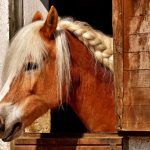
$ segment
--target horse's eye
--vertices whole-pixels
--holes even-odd
[[[38,64],[37,63],[29,62],[25,67],[25,71],[27,71],[34,70],[38,68]]]

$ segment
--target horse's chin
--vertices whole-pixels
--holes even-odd
[[[22,126],[18,124],[19,125],[15,125],[11,127],[10,127],[4,131],[3,136],[2,134],[2,139],[4,142],[8,142],[13,140],[20,136],[20,134],[21,136],[24,131],[23,127]]]

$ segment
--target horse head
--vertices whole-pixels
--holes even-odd
[[[9,141],[19,136],[24,131],[25,127],[29,126],[32,122],[43,114],[48,110],[57,106],[64,102],[68,103],[73,109],[87,128],[91,131],[98,132],[114,132],[116,123],[114,103],[113,86],[113,75],[106,67],[113,71],[113,49],[112,51],[113,40],[111,37],[107,36],[102,33],[95,30],[86,23],[78,21],[74,21],[71,19],[60,19],[55,8],[52,6],[45,21],[41,20],[43,18],[40,12],[37,12],[33,18],[33,23],[30,24],[22,28],[13,39],[8,50],[5,61],[2,78],[3,83],[3,87],[0,93],[0,130],[1,138],[5,141]]]
[[[37,118],[46,112],[50,108],[56,107],[59,103],[57,83],[56,67],[56,50],[54,37],[54,33],[57,27],[58,15],[56,9],[52,6],[48,14],[45,22],[38,20],[43,18],[39,12],[35,15],[33,19],[33,23],[23,28],[14,38],[9,48],[6,58],[3,73],[3,80],[4,84],[0,95],[1,99],[0,106],[0,131],[3,141],[9,141],[20,135],[24,130],[24,128],[28,126]]]

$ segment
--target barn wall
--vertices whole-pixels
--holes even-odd
[[[123,103],[123,108],[124,108],[122,112],[123,116],[122,125],[122,130],[141,131],[150,131],[150,99],[149,95],[150,87],[150,35],[150,1],[148,0],[127,0],[129,1],[124,0],[123,2],[124,10],[124,16],[123,20],[124,24],[123,23],[124,29],[124,42],[123,46],[124,50],[123,55],[123,60],[124,64],[123,69],[123,76],[124,80],[123,81],[124,85],[123,86],[124,90]]]
[[[128,131],[150,131],[150,92],[149,94],[150,88],[150,29],[150,11],[149,13],[150,7],[150,0],[117,0],[113,2],[114,4],[114,13],[113,18],[114,24],[114,44],[115,48],[114,53],[114,71],[115,69],[116,104],[118,124],[117,126],[119,130]]]
[[[117,128],[127,135],[130,133],[125,131],[137,131],[133,133],[140,136],[128,136],[128,142],[125,143],[125,150],[150,150],[150,139],[149,132],[145,132],[145,136],[141,136],[140,131],[150,131],[150,98],[149,94],[150,88],[150,53],[149,55],[150,49],[150,0],[114,0],[113,3],[113,12],[114,46],[114,59],[115,81],[115,91],[116,101],[117,123]]]

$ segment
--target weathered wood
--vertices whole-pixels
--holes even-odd
[[[137,87],[146,88],[150,88],[150,80],[149,82],[150,76],[150,70],[137,70],[133,71],[124,71],[124,86],[125,88],[132,87]],[[126,95],[125,96],[126,98]],[[137,104],[138,106],[138,103]]]
[[[140,33],[138,34],[150,33],[150,27],[149,29],[150,23],[150,15],[144,15],[142,16],[138,16],[130,18],[129,17],[130,22],[129,27],[130,28],[129,35],[134,34]]]
[[[55,150],[105,150],[110,149],[121,150],[122,148],[122,138],[115,134],[72,134],[66,135],[68,134],[63,135],[55,134],[35,134],[29,135],[31,134],[26,134],[26,135],[14,141],[14,148],[11,150],[24,150],[24,149],[26,145],[26,150],[34,150],[39,149],[46,150],[50,149]]]
[[[122,8],[121,12],[117,11],[119,6],[115,7],[114,11],[118,12],[118,16],[114,14],[113,18],[117,17],[117,18],[113,23],[115,24],[114,27],[115,50],[114,54],[115,82],[115,88],[116,98],[117,106],[116,104],[118,119],[118,129],[128,131],[128,130],[139,131],[150,131],[150,119],[149,113],[150,115],[150,109],[148,109],[150,106],[150,76],[150,52],[149,54],[150,48],[150,30],[149,26],[150,22],[150,0],[122,0]],[[120,28],[115,28],[118,24],[117,19],[122,23]],[[121,33],[119,37],[117,32],[121,32],[123,30],[122,35]],[[119,18],[119,13],[123,13],[123,15]],[[121,40],[123,44],[117,45]],[[113,1],[119,5],[121,4],[116,2],[118,1]],[[117,31],[116,29],[120,29],[121,31]],[[121,48],[121,53],[120,51]],[[120,23],[119,26],[120,27]]]
[[[106,150],[111,149],[110,146],[100,146],[102,147],[98,146],[70,146],[68,147],[62,146],[60,147],[51,147],[50,150]],[[28,146],[27,148],[23,146],[18,146],[20,147],[16,147],[15,150],[37,150],[37,148],[34,146]],[[43,146],[39,146],[38,149],[40,150],[49,150],[49,148],[45,146],[41,147]],[[117,147],[117,148],[114,149],[116,150],[121,150],[122,148],[121,147]]]
[[[150,37],[150,33],[146,34],[139,34],[129,35],[129,40],[130,48],[128,49],[124,49],[124,52],[141,52],[146,51],[146,52],[150,51],[150,40],[149,42]]]
[[[122,13],[122,0],[114,0],[113,3],[113,26],[114,48],[114,70],[115,88],[115,92],[116,106],[117,116],[116,114],[117,120],[117,128],[120,129],[121,129],[122,125],[122,118],[123,94],[123,30]]]
[[[126,95],[127,95],[125,99],[124,97],[124,105],[128,105],[133,106],[135,105],[136,107],[137,103],[138,101],[138,105],[141,106],[141,105],[143,106],[150,105],[150,100],[149,102],[150,96],[150,90],[148,86],[148,88],[146,87],[127,87],[129,88],[125,88],[124,93]]]
[[[125,111],[123,113],[123,120],[124,118],[123,126],[122,130],[127,131],[149,131],[150,121],[150,109],[149,111],[150,105],[124,105],[124,109]]]
[[[124,53],[124,59],[125,63],[124,66],[124,70],[136,70],[145,69],[143,70],[147,69],[150,69],[150,61],[149,63],[150,57],[150,52],[146,51],[148,52],[140,52],[128,53]],[[140,47],[136,48],[139,49],[139,48]]]
[[[125,0],[124,1],[124,6],[128,9],[125,9],[126,13],[128,13],[128,16],[131,17],[136,16],[140,16],[150,14],[150,1],[148,0],[127,0],[129,1]]]
[[[10,35],[10,39],[14,36],[17,31],[23,26],[23,10],[22,12],[23,5],[22,0],[9,0],[9,21]]]

